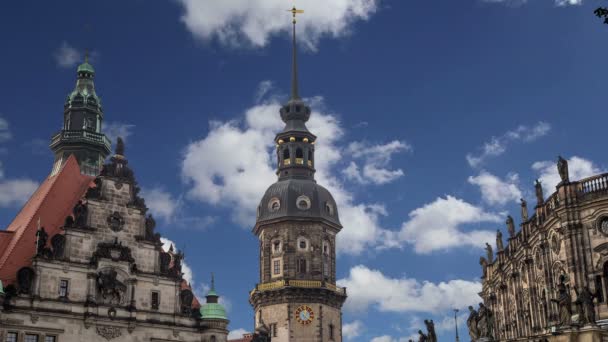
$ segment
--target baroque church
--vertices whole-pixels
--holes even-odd
[[[95,69],[86,59],[78,68],[76,85],[65,101],[62,129],[52,136],[50,147],[55,156],[51,172],[5,230],[0,230],[0,341],[12,342],[133,341],[178,341],[227,342],[229,321],[215,289],[213,277],[204,304],[195,296],[182,271],[184,254],[173,247],[164,248],[153,217],[149,214],[133,170],[128,162],[123,141],[119,137],[112,155],[110,141],[103,132],[104,107],[94,88]],[[259,240],[259,281],[249,293],[249,301],[253,308],[254,332],[234,341],[325,342],[342,342],[342,306],[346,298],[346,289],[336,286],[336,237],[341,229],[337,205],[330,192],[315,181],[315,144],[317,137],[305,127],[312,110],[299,95],[296,54],[296,14],[303,12],[293,8],[293,55],[291,97],[278,113],[286,126],[275,136],[278,181],[269,186],[258,207],[253,232]]]
[[[608,341],[608,174],[602,174],[579,180],[570,180],[567,161],[559,156],[557,168],[561,181],[547,198],[539,181],[535,184],[536,202],[530,213],[525,200],[521,199],[520,229],[516,229],[513,217],[507,216],[506,223],[508,244],[504,245],[502,233],[497,230],[496,253],[490,244],[486,244],[486,256],[480,258],[482,269],[482,290],[480,295],[483,299],[478,308],[469,306],[470,315],[467,321],[471,341]]]

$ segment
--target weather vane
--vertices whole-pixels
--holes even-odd
[[[304,10],[302,10],[296,9],[295,5],[292,9],[288,10],[287,11],[292,13],[293,17],[293,24],[297,23],[296,22],[296,15],[304,13]]]

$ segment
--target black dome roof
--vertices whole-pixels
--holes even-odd
[[[256,225],[265,221],[278,219],[287,217],[296,218],[306,218],[304,219],[318,218],[326,220],[340,227],[341,229],[336,203],[329,191],[322,186],[313,181],[306,179],[285,179],[272,184],[265,193],[258,207]]]

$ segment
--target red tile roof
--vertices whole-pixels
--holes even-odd
[[[35,249],[36,233],[38,226],[38,218],[50,238],[57,233],[63,233],[60,229],[66,217],[71,214],[73,208],[78,201],[86,192],[88,188],[92,183],[93,177],[81,174],[79,166],[74,156],[71,156],[57,174],[51,175],[41,184],[5,231],[0,231],[0,279],[5,284],[13,283],[16,278],[16,273],[20,268],[31,265]]]
[[[253,339],[253,335],[250,333],[245,333],[242,338],[237,339],[233,339],[227,341],[229,342],[251,342]]]

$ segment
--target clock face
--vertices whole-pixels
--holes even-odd
[[[307,325],[311,323],[314,319],[314,314],[313,309],[305,305],[302,305],[297,308],[295,312],[296,319],[300,324]]]

